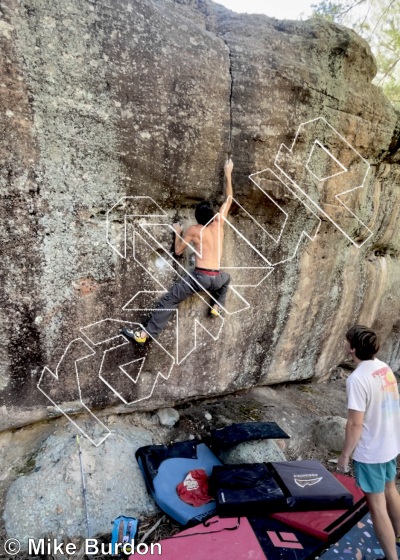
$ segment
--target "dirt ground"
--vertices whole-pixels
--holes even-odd
[[[292,436],[290,440],[281,440],[280,444],[288,460],[303,459],[317,459],[329,470],[333,471],[337,468],[331,461],[337,457],[336,453],[324,447],[316,445],[310,427],[313,421],[328,416],[337,416],[346,417],[346,399],[345,382],[350,370],[339,368],[328,381],[321,383],[312,382],[288,383],[271,387],[254,388],[231,395],[215,398],[192,401],[176,407],[180,414],[180,420],[169,433],[170,442],[183,441],[193,437],[203,439],[215,428],[220,428],[235,422],[274,421]],[[150,544],[177,533],[182,529],[179,524],[160,514],[154,517],[141,519],[137,543],[145,536],[144,542]],[[6,538],[4,527],[0,524],[0,551]],[[0,505],[1,511],[4,498],[4,490],[0,484]],[[27,555],[17,555],[15,560],[25,560]],[[82,558],[82,554],[75,554],[72,558],[77,559]],[[109,542],[110,535],[104,535],[104,542]],[[93,555],[89,558],[97,560]]]

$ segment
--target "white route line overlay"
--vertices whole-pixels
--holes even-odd
[[[134,324],[131,322],[111,318],[107,318],[82,327],[80,330],[82,334],[93,346],[97,346],[113,340],[120,338],[124,340],[124,342],[110,349],[104,351],[102,360],[99,371],[99,377],[113,392],[124,404],[131,405],[146,400],[152,396],[155,387],[158,381],[159,377],[161,377],[165,380],[169,379],[171,372],[176,361],[174,356],[167,351],[156,339],[152,338],[153,342],[157,344],[172,360],[168,373],[165,376],[162,372],[157,372],[151,391],[150,395],[132,401],[128,401],[103,377],[102,372],[103,364],[107,353],[113,351],[117,348],[132,344],[121,334],[119,332],[118,334],[96,342],[87,335],[84,330],[107,321],[110,322],[115,322],[119,324],[126,323],[128,327]],[[145,356],[131,361],[119,366],[119,368],[135,385],[138,381],[145,362]],[[135,380],[122,368],[138,360],[143,360],[143,361],[138,374]],[[133,323],[144,329],[145,329],[140,323]],[[125,309],[126,305],[122,308]]]
[[[66,348],[56,367],[55,374],[46,366],[42,370],[41,376],[37,384],[37,388],[42,392],[53,405],[57,409],[81,432],[83,436],[90,440],[93,445],[98,446],[106,440],[111,433],[109,429],[83,402],[82,398],[77,362],[85,359],[95,354],[91,347],[81,338],[78,338],[71,341]],[[79,341],[88,347],[89,353],[84,356],[74,360],[75,364],[75,368],[76,378],[80,401],[83,407],[97,423],[101,425],[106,432],[107,432],[105,436],[101,438],[98,444],[62,409],[40,386],[43,377],[47,372],[58,381],[59,380],[58,369],[72,344]]]
[[[290,150],[282,143],[275,159],[274,164],[293,185],[327,218],[343,233],[348,240],[358,247],[361,247],[374,233],[353,213],[348,206],[338,198],[363,186],[368,173],[370,165],[322,116],[300,124]],[[335,197],[341,205],[345,207],[348,212],[355,217],[358,221],[370,234],[359,246],[347,234],[320,206],[316,204],[302,188],[278,165],[277,161],[281,152],[284,148],[290,153],[292,153],[299,135],[301,127],[321,119],[335,132],[368,166],[362,184],[341,193],[338,193]],[[86,437],[96,446],[100,445],[109,436],[111,432],[91,411],[83,402],[79,380],[77,362],[91,356],[95,353],[90,347],[81,337],[70,342],[57,365],[55,375],[46,365],[43,370],[37,386],[40,391],[50,400],[55,407],[71,421],[82,434]],[[58,380],[58,369],[63,359],[71,345],[77,341],[81,341],[89,348],[90,353],[85,356],[75,360],[75,364],[76,378],[79,392],[80,402],[85,409],[96,421],[102,425],[107,434],[97,443],[74,422],[67,413],[62,410],[40,386],[43,377],[46,372],[50,373],[54,378]],[[127,244],[127,220],[131,217],[155,218],[156,217],[163,218],[168,217],[167,213],[149,196],[121,197],[115,205],[107,211],[107,217],[106,240],[112,249],[122,258],[126,258]],[[288,215],[255,181],[253,178],[266,171],[270,171],[284,186],[290,190],[292,194],[302,202],[310,212],[314,214],[319,221],[318,227],[314,236],[312,237],[303,231],[295,248],[293,255],[277,263],[272,266],[268,259],[236,228],[231,224],[227,218],[223,218],[219,213],[211,219],[215,219],[218,215],[219,228],[221,227],[220,220],[225,220],[228,224],[268,265],[265,269],[269,273],[256,284],[238,284],[237,287],[255,287],[260,285],[269,275],[277,264],[281,264],[294,258],[299,248],[301,240],[304,235],[311,240],[315,240],[319,230],[321,222],[320,218],[297,196],[295,192],[276,175],[270,168],[264,170],[249,176],[250,179],[258,189],[262,191],[264,195],[284,213],[285,219],[277,239],[273,236],[252,216],[247,211],[237,200],[230,196],[227,200],[232,199],[275,243],[279,243],[287,223]],[[348,171],[334,155],[328,150],[316,139],[308,158],[305,167],[317,180],[322,181]],[[140,200],[149,202],[155,206],[161,213],[128,213],[124,214],[124,242],[123,255],[111,241],[111,232],[110,215],[113,210],[128,200]],[[218,340],[224,324],[224,319],[221,317],[222,323],[216,337],[211,333],[195,318],[195,332],[194,334],[195,344],[194,348],[181,359],[176,361],[173,355],[154,339],[153,340],[172,358],[172,363],[169,371],[166,376],[158,372],[150,394],[149,396],[128,403],[104,378],[101,374],[101,370],[103,365],[106,353],[119,347],[130,343],[127,341],[111,349],[104,352],[99,373],[99,377],[113,392],[117,396],[126,404],[132,404],[151,397],[159,376],[167,380],[175,363],[179,366],[197,347],[197,327],[199,326],[207,332],[214,340]],[[319,179],[308,166],[310,162],[316,145],[323,149],[343,170],[330,176]],[[119,366],[119,369],[135,384],[138,380],[144,364],[145,358],[136,359]],[[147,229],[146,226],[156,226],[167,227],[173,229],[171,225],[167,224],[139,224],[141,230],[155,242],[158,247],[166,251],[162,244],[155,239]],[[143,360],[141,366],[135,380],[123,368],[139,360]],[[231,313],[223,307],[224,311],[229,315],[240,312],[251,307],[250,305],[234,288],[235,285],[231,285],[230,289],[245,303],[245,307]],[[133,255],[135,260],[152,278],[159,286],[163,288],[162,293],[167,291],[157,279],[136,257],[135,252],[133,248]],[[118,321],[120,325],[123,321],[111,319],[104,319],[80,329],[81,333],[91,342],[90,338],[84,333],[84,329],[105,321]],[[177,320],[177,347],[176,354],[178,359],[179,317],[179,310],[175,309]],[[240,269],[260,269],[264,270],[264,267],[225,267],[223,268],[231,270]],[[147,293],[142,291],[138,291],[128,302],[123,308],[125,310],[131,310],[132,308],[126,307],[141,293]],[[136,230],[134,233],[134,240],[136,235],[154,251],[154,249]],[[186,275],[188,273],[180,263],[171,255],[170,257]],[[202,244],[200,241],[200,254],[191,246],[186,243],[197,256],[202,257]],[[119,334],[110,338],[93,345],[96,345],[123,336]],[[209,307],[211,307],[205,299],[197,292],[196,295]],[[167,266],[175,270],[165,258],[159,255],[163,259]],[[156,311],[156,309],[139,309],[133,308],[135,310],[152,311]],[[218,260],[221,261],[220,244],[219,249]],[[212,300],[216,301],[207,291],[203,289],[209,295]],[[197,283],[196,279],[190,274],[188,275]],[[146,330],[142,325],[138,323],[139,326]],[[133,323],[126,321],[130,326]],[[179,239],[184,240],[179,234]],[[158,291],[148,293],[159,293]],[[220,228],[219,230],[219,240],[220,238]],[[202,232],[200,238],[202,241]]]
[[[127,230],[127,219],[134,217],[168,217],[167,213],[149,196],[124,196],[119,199],[118,202],[107,211],[106,226],[106,241],[115,252],[121,257],[125,259],[126,258],[127,238],[126,240]],[[111,212],[116,208],[122,205],[127,200],[145,200],[149,202],[162,212],[159,214],[153,214],[155,213],[148,214],[136,213],[130,214],[128,213],[124,214],[124,254],[121,253],[109,240],[111,236],[110,231],[111,224],[109,218]]]
[[[221,325],[217,335],[215,336],[197,319],[194,320],[194,346],[191,351],[181,358],[179,355],[179,309],[172,309],[176,315],[176,362],[179,366],[197,347],[197,330],[199,325],[215,342],[219,337],[222,331],[225,319],[220,316]],[[126,307],[141,293],[158,293],[154,291],[143,291],[139,291],[124,305],[123,310],[149,311],[153,312],[158,310],[154,308],[132,308]],[[160,285],[160,283],[141,261],[137,258],[135,249],[136,243],[134,243],[134,260]],[[199,285],[198,281],[189,273],[184,268],[175,258],[171,256],[172,260],[185,272],[185,276],[188,275],[192,278],[195,283]],[[165,258],[159,255],[164,261],[167,267],[180,276],[180,277],[186,284],[190,285],[173,267]],[[196,296],[201,299],[204,304],[210,309],[213,308],[199,292],[195,292],[192,297]],[[156,250],[137,232],[135,232],[134,238],[137,236],[149,247],[152,252]],[[202,291],[206,293],[212,300],[216,302],[215,298],[212,297],[211,294],[202,288]],[[247,306],[246,308],[250,307],[248,303],[238,294],[239,298],[244,301]],[[165,347],[160,344],[168,355],[171,355]],[[155,240],[158,246],[162,248],[164,247]],[[168,292],[163,285],[163,292]],[[147,332],[145,327],[142,329]]]
[[[300,124],[291,147],[289,149],[285,144],[281,144],[278,153],[275,158],[274,164],[285,176],[326,218],[352,243],[359,249],[372,237],[373,233],[367,226],[340,198],[340,197],[363,187],[371,166],[351,144],[323,117],[318,117]],[[301,128],[319,120],[323,122],[338,135],[338,136],[367,166],[362,183],[352,188],[335,195],[337,200],[370,234],[359,244],[350,237],[318,204],[314,202],[310,196],[279,166],[278,161],[280,155],[285,148],[289,153],[293,153],[298,137],[301,132]],[[318,139],[314,140],[312,149],[307,162],[305,166],[310,173],[319,181],[325,180],[349,171],[337,159],[331,152],[322,146]],[[343,168],[343,171],[323,178],[319,178],[312,172],[308,166],[316,143],[323,148],[330,157]]]
[[[231,290],[243,301],[245,305],[242,309],[231,312],[218,302],[215,299],[208,291],[203,288],[202,290],[229,315],[232,315],[240,312],[250,307],[250,303],[235,290],[236,284],[230,284],[229,289]],[[140,228],[153,240],[157,247],[167,252],[164,246],[148,231],[147,227],[161,227],[165,229],[173,229],[171,225],[167,224],[140,224]],[[241,269],[239,270],[248,269],[252,270],[256,269],[269,271],[266,275],[258,284],[265,280],[274,269],[269,264],[265,267],[223,267],[223,270],[227,269],[232,270]],[[183,266],[173,255],[168,254],[184,275],[189,275],[194,280],[196,284],[199,284],[196,278],[189,272]],[[226,220],[230,227],[235,230],[242,239],[265,261],[268,262],[257,249],[233,226]],[[155,249],[137,232],[135,232],[153,251]],[[134,252],[134,259],[150,274],[151,274],[145,267],[136,257]],[[166,260],[162,255],[159,255],[169,267],[175,270]],[[253,287],[252,283],[239,286],[243,287]],[[188,247],[192,249],[197,254],[193,247],[185,242]],[[221,226],[219,220],[218,222],[218,230]],[[211,308],[211,306],[206,302],[207,306]],[[207,226],[203,226],[203,229]]]
[[[243,288],[259,286],[272,272],[273,268],[269,260],[226,218],[219,212],[201,229],[200,240],[204,229],[212,220],[216,219],[218,223],[218,236],[220,240],[221,221],[224,220],[245,242],[252,249],[267,263],[268,267],[264,269],[269,271],[262,279],[255,284],[232,284],[228,287],[243,301],[244,307],[231,313],[225,306],[219,305],[227,315],[232,315],[250,308],[250,303],[236,290],[234,286]],[[200,251],[196,251],[192,246],[185,242],[183,237],[175,232],[173,225],[162,223],[139,223],[139,227],[155,244],[159,248],[167,252],[163,244],[159,242],[149,229],[156,227],[172,230],[198,257],[202,258],[202,245],[200,241]],[[288,219],[288,215],[254,180],[250,175],[253,184],[285,215],[285,220],[278,238],[274,237],[232,197],[228,197],[228,201],[233,199],[254,222],[260,228],[276,243],[279,243]],[[183,357],[179,357],[179,309],[175,310],[177,319],[177,334],[176,347],[177,365],[181,364],[197,347],[197,325],[201,326],[214,340],[218,340],[223,324],[216,338],[199,321],[195,319],[194,348]],[[154,248],[135,230],[133,238],[133,256],[136,262],[165,290],[157,279],[137,257],[135,247],[135,236],[137,236],[154,252]],[[314,240],[319,230],[321,220],[310,208],[309,210],[319,222],[315,235],[310,237],[306,232],[302,232],[293,254],[277,264],[293,259],[296,255],[303,237]],[[198,285],[196,278],[186,270],[183,266],[173,255],[168,255],[178,267],[179,271],[189,276]],[[242,269],[248,270],[263,269],[263,267],[223,267],[228,270]],[[126,258],[127,246],[127,226],[125,214],[125,221],[124,258]],[[160,254],[158,255],[170,269],[175,270],[165,258]],[[212,307],[198,292],[196,295],[210,308]],[[201,289],[209,296],[211,300],[217,303],[214,297],[207,290]],[[271,169],[270,172],[287,188],[292,192]],[[121,256],[121,252],[114,248],[113,244],[107,239],[108,244]],[[157,311],[157,309],[142,308],[134,310],[151,311]],[[124,197],[112,208],[119,206]],[[131,310],[127,306],[129,302],[122,309]],[[219,251],[218,259],[220,264],[221,255]],[[156,204],[151,198],[147,197],[152,203]],[[133,297],[130,302],[138,295],[139,291]],[[137,197],[125,197],[131,200]],[[296,194],[292,193],[295,197],[301,201]],[[107,222],[109,219],[109,212],[107,212]],[[180,279],[185,281],[179,272]],[[169,353],[167,349],[163,347],[165,351]]]
[[[264,260],[274,267],[294,259],[302,241],[303,237],[307,237],[311,241],[315,240],[319,231],[322,222],[318,215],[304,203],[296,193],[285,183],[282,180],[274,171],[269,168],[267,168],[259,172],[250,175],[249,178],[258,189],[277,207],[285,214],[285,220],[280,232],[278,238],[275,238],[250,214],[236,201],[235,201],[243,210],[278,246],[281,239],[289,217],[289,214],[280,207],[266,191],[256,182],[255,177],[268,171],[278,180],[279,180],[284,187],[297,199],[306,207],[308,211],[314,215],[318,223],[314,236],[309,235],[306,231],[302,231],[297,244],[292,255],[287,258],[272,264],[267,258],[263,256]]]
[[[348,170],[334,155],[317,140],[315,140],[305,167],[318,181],[326,180],[335,176],[337,176],[345,172],[348,172]],[[314,174],[314,172],[310,169],[309,164],[312,158],[316,145],[317,145],[331,157],[343,170],[337,173],[321,178]]]

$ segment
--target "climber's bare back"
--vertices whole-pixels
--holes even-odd
[[[179,223],[172,224],[176,234],[175,241],[175,253],[178,255],[182,254],[189,244],[193,244],[195,251],[195,259],[196,267],[211,270],[219,270],[222,256],[222,252],[224,233],[224,225],[232,202],[233,192],[231,179],[231,175],[233,167],[233,162],[229,159],[225,164],[224,169],[226,184],[226,199],[219,211],[212,219],[208,225],[197,224],[190,227],[182,238],[182,227]]]
[[[219,220],[219,216],[216,216],[210,224],[206,226],[197,224],[189,228],[188,233],[191,236],[195,251],[195,259],[196,267],[206,269],[215,270],[219,270],[222,254],[222,250],[224,233],[222,225]]]

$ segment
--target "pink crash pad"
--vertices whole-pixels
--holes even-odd
[[[205,522],[207,527],[202,524],[185,530],[171,538],[160,541],[161,547],[161,556],[156,548],[151,555],[150,546],[147,554],[140,553],[141,558],[158,556],[164,560],[219,560],[223,559],[246,560],[267,560],[247,518],[226,518],[222,519],[216,516]],[[138,554],[130,555],[128,560],[137,560]]]

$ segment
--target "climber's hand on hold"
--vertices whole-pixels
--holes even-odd
[[[232,159],[230,159],[225,162],[224,170],[226,178],[227,177],[231,175],[233,168],[233,163]]]
[[[177,235],[181,235],[182,231],[183,231],[183,227],[178,223],[174,223],[172,226],[174,230]]]

